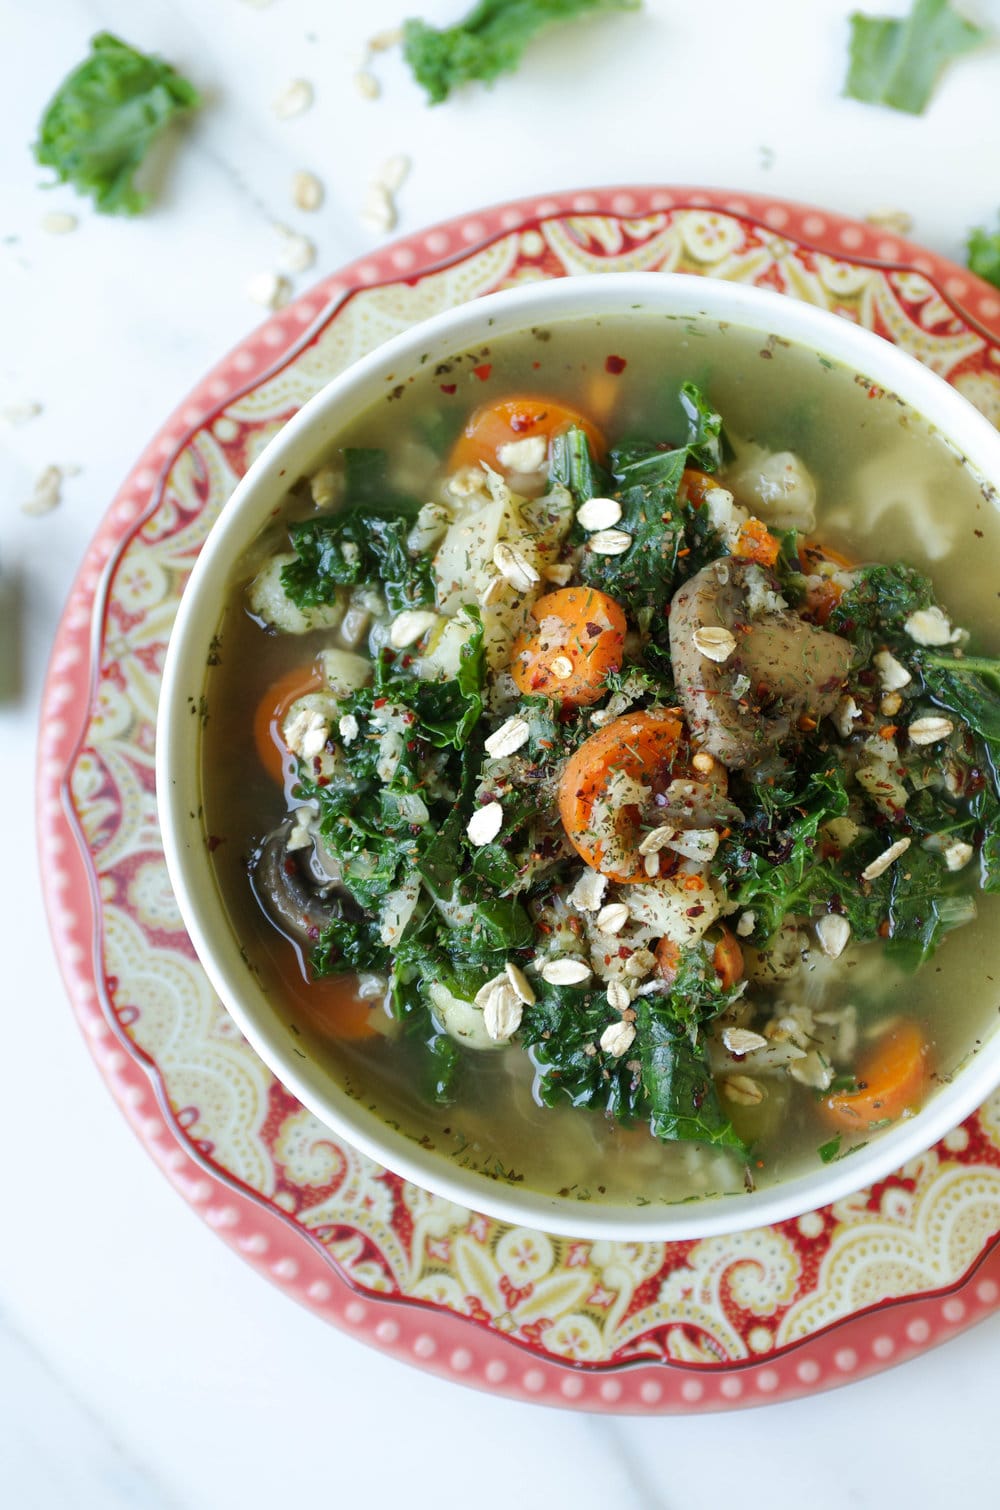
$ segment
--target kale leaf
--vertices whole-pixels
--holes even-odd
[[[483,690],[486,672],[483,627],[478,606],[467,605],[462,609],[473,625],[473,632],[460,648],[458,672],[454,678],[443,681],[432,681],[402,672],[384,651],[376,660],[372,696],[405,705],[416,715],[415,734],[436,747],[462,749],[467,743],[483,713]]]
[[[857,568],[853,585],[847,589],[830,613],[826,628],[851,640],[858,647],[862,661],[867,662],[879,643],[903,636],[905,620],[914,612],[934,603],[933,587],[928,578],[914,568],[902,564],[886,565],[877,564]]]
[[[294,522],[288,530],[297,558],[282,568],[281,584],[288,597],[301,609],[332,602],[338,587],[363,583],[379,584],[393,613],[434,603],[433,561],[425,552],[411,557],[406,545],[409,529],[420,505],[417,500],[393,492],[387,478],[387,457],[383,451],[349,448],[344,451],[346,505],[334,515]]]
[[[59,181],[71,183],[78,192],[92,197],[99,213],[138,215],[147,205],[150,198],[136,187],[133,178],[156,139],[176,116],[199,107],[201,100],[192,85],[164,61],[133,49],[114,35],[103,31],[91,39],[91,54],[66,77],[44,111],[33,151],[38,164],[55,169]]]
[[[672,595],[681,551],[690,551],[686,530],[698,527],[701,511],[689,509],[677,500],[685,467],[692,463],[702,470],[713,470],[721,460],[722,420],[693,383],[684,383],[680,391],[680,401],[687,420],[687,436],[681,445],[671,448],[644,441],[629,441],[612,451],[609,462],[623,512],[618,528],[629,535],[632,543],[621,555],[609,556],[586,552],[581,570],[583,580],[629,606],[643,629],[659,622]]]
[[[961,17],[946,0],[914,0],[909,16],[902,18],[875,17],[855,12],[851,17],[850,64],[844,90],[846,96],[866,103],[879,104],[911,114],[921,114],[928,104],[939,74],[948,62],[983,43],[988,33]]]
[[[567,1100],[575,1106],[584,1106],[603,1111],[626,1126],[646,1111],[645,1091],[634,1058],[615,1058],[597,1048],[600,1036],[613,1018],[605,996],[582,987],[551,985],[543,980],[538,983],[535,1003],[525,1009],[520,1032],[521,1039],[529,1048],[538,1074],[537,1092],[544,1104],[551,1106]]]
[[[652,1132],[665,1141],[695,1141],[730,1148],[745,1155],[746,1148],[722,1110],[704,1050],[695,1047],[664,1006],[664,999],[650,996],[635,999],[638,1052],[642,1084],[650,1108]]]
[[[441,30],[415,18],[405,21],[403,31],[404,56],[419,84],[424,88],[432,104],[443,102],[454,88],[474,80],[490,83],[499,75],[516,69],[526,46],[538,32],[551,23],[568,20],[588,13],[637,9],[641,0],[482,0],[457,24]]]
[[[594,460],[586,433],[578,427],[574,426],[555,434],[550,445],[550,481],[568,488],[578,506],[590,499],[604,495],[611,484],[607,474]]]
[[[992,233],[984,227],[977,227],[970,232],[967,244],[967,265],[974,274],[997,287],[1000,287],[1000,228]]]
[[[529,1047],[538,1073],[537,1093],[547,1106],[563,1100],[602,1111],[626,1125],[640,1118],[648,1118],[654,1134],[665,1141],[698,1141],[746,1152],[721,1108],[707,1060],[703,1029],[738,993],[721,988],[704,950],[699,945],[683,954],[670,994],[635,998],[636,1038],[632,1051],[618,1058],[599,1049],[601,1035],[615,1017],[602,990],[538,982],[536,1002],[525,1010],[519,1035]]]
[[[977,734],[991,745],[1000,745],[1000,661],[989,657],[971,656],[957,657],[925,649],[915,659],[926,688],[937,703],[953,712]]]
[[[389,951],[381,941],[377,928],[369,920],[361,921],[340,918],[333,920],[324,927],[310,955],[310,965],[313,976],[317,978],[330,975],[363,970],[384,970],[389,964]]]

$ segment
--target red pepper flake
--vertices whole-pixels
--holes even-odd
[[[686,547],[678,550],[677,555],[680,558],[685,557],[690,554],[690,547]],[[663,516],[666,518],[667,516]]]
[[[489,377],[492,371],[492,363],[484,363],[477,366],[472,369],[474,374],[481,382],[485,382]]]
[[[373,708],[378,709],[384,707],[387,703],[388,699],[384,697],[381,697],[374,700],[373,704]]]
[[[208,835],[206,841],[208,849],[210,853],[214,852],[219,846],[225,842],[224,838],[216,835]]]
[[[543,409],[535,411],[523,409],[514,413],[509,420],[510,429],[516,434],[532,430],[547,418],[547,410]]]
[[[616,355],[608,355],[605,361],[605,369],[609,374],[618,375],[624,371],[627,365],[626,359]]]
[[[809,715],[803,714],[798,721],[798,727],[801,732],[813,732],[817,727],[817,720]]]
[[[883,726],[878,731],[879,737],[888,740],[893,738],[898,731],[898,725],[889,723]]]
[[[449,396],[454,394],[457,390],[457,384],[453,383],[444,383],[439,385],[441,392]]]
[[[702,877],[695,874],[691,874],[686,877],[683,882],[683,889],[690,891],[697,892],[704,889],[705,883]]]

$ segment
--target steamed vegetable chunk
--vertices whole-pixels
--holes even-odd
[[[314,987],[325,990],[323,1034],[352,1040],[353,1073],[396,1075],[414,1096],[475,1120],[484,1139],[531,1103],[584,1123],[597,1111],[622,1146],[710,1149],[715,1182],[750,1187],[785,1145],[838,1150],[919,1109],[939,1067],[935,1027],[911,1006],[905,981],[977,915],[977,895],[1000,891],[1000,663],[974,653],[924,574],[904,562],[855,562],[824,540],[824,492],[797,451],[724,434],[723,417],[702,387],[681,383],[651,434],[596,427],[581,399],[503,393],[467,414],[417,482],[391,450],[349,446],[328,459],[323,490],[296,485],[283,525],[266,536],[247,576],[245,606],[265,643],[288,646],[287,668],[260,697],[254,739],[273,799],[254,830],[247,879],[262,915],[296,950]],[[343,1034],[334,998],[341,981]]]

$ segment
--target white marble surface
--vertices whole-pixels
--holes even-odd
[[[542,41],[518,76],[430,111],[392,57],[379,66],[384,96],[369,104],[351,88],[351,54],[369,33],[398,19],[397,0],[275,0],[263,10],[239,0],[0,0],[0,187],[0,408],[34,399],[44,413],[0,438],[0,561],[21,580],[24,602],[21,694],[0,707],[0,752],[8,794],[0,884],[5,1058],[0,1114],[4,1201],[0,1230],[0,1504],[13,1510],[260,1507],[304,1502],[517,1505],[708,1507],[913,1507],[988,1500],[999,1391],[995,1361],[1000,1317],[893,1373],[810,1400],[727,1416],[679,1420],[598,1419],[493,1400],[403,1368],[320,1323],[255,1276],[186,1208],[146,1158],[104,1088],[73,1022],[50,948],[35,871],[31,797],[38,698],[57,617],[89,537],[139,448],[203,371],[258,320],[243,285],[276,255],[275,219],[294,224],[315,238],[325,272],[374,244],[356,216],[368,176],[393,152],[410,152],[415,167],[400,197],[401,231],[499,199],[559,188],[628,181],[692,182],[771,192],[857,215],[888,205],[911,212],[917,240],[957,257],[968,226],[994,219],[1000,197],[1000,50],[995,46],[953,69],[921,121],[840,100],[850,0],[647,0],[644,14]],[[97,219],[65,189],[44,193],[26,147],[50,88],[103,26],[177,61],[204,90],[208,105],[173,157],[156,211],[137,222]],[[59,510],[41,519],[19,511],[37,473],[51,462],[76,466]],[[328,187],[324,210],[310,218],[291,210],[287,183],[296,168],[314,168]],[[276,122],[269,102],[293,76],[315,83],[316,108],[296,121]],[[47,236],[39,220],[51,208],[80,214],[72,236]],[[413,8],[438,20],[455,16],[463,0],[421,0]],[[963,9],[1000,28],[997,0],[963,0]],[[900,12],[903,0],[872,0],[871,9]]]

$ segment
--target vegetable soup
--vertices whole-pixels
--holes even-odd
[[[995,761],[1000,732],[996,501],[960,456],[895,396],[816,354],[738,327],[646,315],[540,327],[420,368],[344,434],[322,468],[292,485],[281,512],[234,574],[207,680],[203,764],[205,824],[221,893],[252,967],[305,1054],[322,1059],[345,1092],[444,1160],[548,1194],[642,1206],[762,1187],[839,1157],[917,1110],[993,1025],[1000,968],[1000,795]]]

